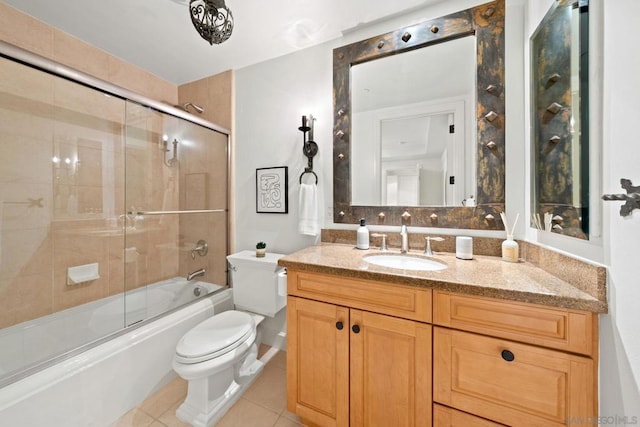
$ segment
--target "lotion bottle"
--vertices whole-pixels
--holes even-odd
[[[357,230],[356,249],[369,250],[369,231],[365,224],[365,218],[360,218],[360,225]]]
[[[509,262],[519,262],[519,246],[517,242],[513,240],[513,235],[507,235],[507,240],[502,242],[502,260]]]

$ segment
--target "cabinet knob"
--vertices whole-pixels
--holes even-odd
[[[342,330],[344,326],[342,321],[338,321],[337,323],[336,321],[336,327],[338,330]]]
[[[359,325],[355,324],[352,327],[352,331],[357,334],[358,333],[360,332],[360,328]]]
[[[515,358],[514,354],[510,351],[505,349],[505,350],[502,351],[501,355],[504,360],[508,362],[512,362]]]

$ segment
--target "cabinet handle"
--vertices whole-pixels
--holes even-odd
[[[359,325],[355,324],[352,327],[352,331],[357,334],[358,333],[360,332],[360,328]]]
[[[336,328],[339,330],[342,330],[344,326],[342,321],[338,321],[336,324]]]
[[[504,360],[508,362],[512,362],[515,358],[514,354],[510,351],[505,349],[505,350],[502,351],[501,355]]]

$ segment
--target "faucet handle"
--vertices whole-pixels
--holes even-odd
[[[431,247],[431,241],[444,241],[445,239],[439,236],[427,236],[425,237],[426,243],[424,254],[428,256],[433,256],[433,253]]]
[[[386,234],[378,233],[372,233],[371,236],[374,237],[381,237],[382,239],[381,245],[380,247],[380,251],[386,251],[388,250],[386,242],[386,238],[387,236]]]
[[[191,250],[191,258],[195,260],[195,257],[196,253],[201,256],[206,256],[208,252],[208,245],[206,241],[201,239],[197,242],[195,247]]]

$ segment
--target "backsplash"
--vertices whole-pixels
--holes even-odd
[[[526,241],[518,241],[520,248],[520,258],[525,261],[563,280],[599,300],[606,301],[606,268],[596,264],[574,258],[569,256]],[[501,257],[501,246],[503,239],[482,237],[473,237],[473,255]],[[323,229],[321,233],[321,241],[325,243],[356,244],[356,230],[328,229]],[[444,241],[432,241],[431,245],[434,252],[440,252],[455,253],[455,236],[448,235],[443,237]],[[425,234],[409,233],[409,248],[413,250],[425,250]],[[398,249],[400,245],[400,232],[387,233],[387,244],[390,249]],[[370,237],[371,250],[380,249],[381,237]]]

